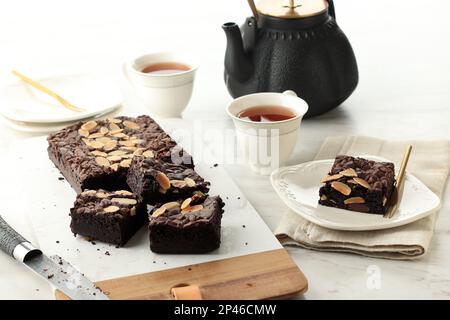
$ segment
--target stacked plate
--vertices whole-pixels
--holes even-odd
[[[52,97],[17,79],[12,80],[1,88],[0,95],[0,120],[7,126],[17,131],[39,133],[46,133],[58,130],[72,123],[90,118],[94,118],[118,111],[122,100],[119,81],[111,77],[82,74],[33,80],[35,80],[59,95],[75,106],[84,109],[81,113],[67,109]]]

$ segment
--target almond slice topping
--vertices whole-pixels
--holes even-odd
[[[104,207],[104,212],[111,213],[113,213],[119,211],[120,209],[119,207],[115,206],[111,205],[113,206],[109,206],[105,208]]]
[[[128,120],[124,120],[126,121],[123,121],[123,125],[127,128],[132,129],[138,129],[141,127],[136,123]]]
[[[122,157],[120,156],[108,156],[107,159],[108,161],[113,162],[121,161],[122,159]]]
[[[365,180],[361,178],[356,177],[352,179],[358,184],[364,187],[365,188],[369,189],[370,187],[369,183]]]
[[[112,198],[111,201],[114,202],[120,203],[122,204],[133,205],[137,204],[137,201],[135,199],[125,198]]]
[[[129,147],[133,147],[135,146],[135,142],[133,141],[126,140],[124,141],[119,141],[119,144],[123,146]]]
[[[89,132],[93,130],[97,127],[97,123],[94,121],[89,121],[85,123],[81,126],[81,129],[89,131]]]
[[[143,151],[142,156],[144,156],[146,158],[153,158],[154,156],[154,154],[152,150],[148,150],[144,152]]]
[[[123,150],[114,150],[116,151],[112,151],[108,153],[108,155],[113,156],[121,156],[127,154],[127,152]]]
[[[94,133],[90,135],[89,134],[89,138],[93,139],[95,138],[99,138],[104,136],[105,135],[99,132],[95,133]]]
[[[115,140],[110,140],[104,144],[104,148],[107,152],[108,151],[115,149],[117,145],[117,141]]]
[[[341,193],[347,196],[350,195],[351,191],[352,191],[350,187],[342,182],[335,181],[331,183],[331,187]]]
[[[195,205],[191,207],[189,207],[181,211],[182,214],[190,213],[202,210],[203,209],[203,205]]]
[[[103,157],[107,157],[108,155],[104,152],[97,150],[93,150],[95,151],[91,151],[91,154],[97,156]]]
[[[161,207],[157,209],[152,213],[152,217],[156,218],[157,217],[165,213],[166,209],[163,207]]]
[[[189,207],[191,202],[192,202],[192,198],[188,198],[184,200],[181,205],[181,209],[183,210]]]
[[[99,142],[100,142],[104,144],[105,144],[111,141],[115,141],[113,140],[112,140],[108,137],[103,137],[105,136],[101,137],[100,137],[95,140]]]
[[[107,196],[109,195],[103,192],[97,192],[96,195],[97,198],[103,198],[101,199],[106,198],[109,197]]]
[[[158,173],[156,176],[156,180],[159,184],[161,188],[161,189],[166,190],[170,188],[171,183],[167,175],[162,172],[158,172]]]
[[[144,150],[143,148],[140,148],[136,149],[133,153],[134,156],[141,156],[143,154]]]
[[[102,149],[104,146],[104,144],[98,141],[93,141],[89,143],[89,146],[96,149]]]
[[[186,183],[188,187],[194,187],[196,186],[196,182],[192,179],[188,177],[187,176],[184,180]]]
[[[109,160],[103,157],[96,157],[95,160],[97,164],[101,166],[108,167],[111,165],[109,161],[107,161]]]
[[[387,202],[387,199],[384,195],[383,200],[383,206],[385,206]]]
[[[114,171],[118,171],[119,165],[119,163],[115,163],[111,165],[110,168]]]
[[[134,205],[130,210],[130,216],[135,216],[136,214],[136,208]]]
[[[108,118],[107,121],[111,123],[121,123],[122,121],[122,120],[114,118]]]
[[[358,176],[356,172],[353,168],[350,168],[346,169],[338,173],[340,174],[347,177],[356,177]]]
[[[168,210],[179,207],[180,205],[179,203],[174,201],[175,202],[170,202],[166,203],[160,207],[164,207],[167,211]]]
[[[344,204],[360,204],[365,203],[365,200],[361,197],[352,197],[350,198],[349,198],[345,200],[344,199]]]
[[[122,167],[128,168],[129,167],[131,163],[131,159],[125,159],[127,160],[122,160],[119,165]]]
[[[331,181],[337,180],[343,177],[343,175],[341,174],[336,174],[332,175],[328,175],[321,180],[321,183],[325,183]]]
[[[83,136],[84,137],[88,137],[89,135],[89,131],[84,129],[81,129],[81,127],[78,131],[79,135]]]
[[[111,131],[112,134],[114,132],[112,131],[117,131],[122,129],[115,123],[110,123],[109,128]]]
[[[134,194],[133,193],[129,191],[125,190],[118,190],[114,192],[114,194],[121,195],[126,195],[130,196]]]
[[[128,137],[127,135],[121,132],[113,134],[112,135],[112,136],[120,139],[123,138]]]
[[[178,188],[182,188],[186,187],[187,183],[183,180],[170,180],[170,184],[175,187]]]
[[[320,200],[324,201],[328,199],[326,195],[322,195],[320,198]]]

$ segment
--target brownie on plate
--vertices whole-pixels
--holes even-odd
[[[97,240],[118,245],[123,245],[146,223],[147,219],[146,206],[138,203],[135,196],[130,192],[126,190],[110,191],[100,190],[85,190],[77,196],[74,206],[71,210],[70,214],[71,218],[71,229],[74,234],[85,236],[93,240]]]
[[[388,207],[389,201],[395,186],[395,175],[394,164],[389,162],[378,162],[361,158],[342,155],[337,156],[329,174],[321,181],[324,185],[320,188],[319,192],[320,198],[319,203],[322,205],[361,212],[377,214],[384,214]]]
[[[221,220],[223,212],[224,203],[219,196],[207,196],[197,191],[193,196],[181,201],[170,202],[160,205],[155,206],[149,217],[149,227],[150,247],[153,252],[160,253],[183,253],[187,254],[206,253],[218,248],[220,245],[220,240]]]
[[[85,189],[105,189],[109,190],[128,189],[126,182],[126,174],[132,158],[136,155],[141,155],[145,157],[159,159],[171,163],[179,163],[189,167],[193,167],[192,157],[181,149],[171,137],[151,118],[147,116],[140,116],[136,118],[124,117],[111,118],[104,120],[89,121],[84,123],[80,122],[49,135],[48,140],[48,153],[51,160],[78,193]]]
[[[208,192],[210,183],[206,181],[201,177],[191,168],[176,164],[165,162],[152,158],[148,158],[141,156],[136,156],[133,159],[127,174],[127,183],[132,191],[137,197],[138,201],[153,205],[157,203],[166,202],[175,200],[184,199],[192,195],[194,191],[201,191],[203,194]]]

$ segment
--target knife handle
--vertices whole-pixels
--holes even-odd
[[[23,262],[30,258],[43,253],[38,249],[37,249],[22,236],[9,225],[0,214],[0,249],[17,260]]]

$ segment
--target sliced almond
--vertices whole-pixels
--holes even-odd
[[[94,121],[89,121],[85,123],[81,126],[81,129],[89,131],[89,132],[93,130],[97,127],[97,123]]]
[[[109,161],[105,158],[103,157],[96,157],[95,160],[98,165],[108,167],[111,165]]]
[[[110,168],[114,171],[118,171],[119,165],[119,163],[115,163],[111,165]]]
[[[170,180],[170,184],[175,187],[178,188],[182,188],[186,187],[187,183],[183,180]]]
[[[137,204],[137,201],[135,199],[125,198],[112,198],[111,201],[114,202],[120,203],[122,204],[133,205]]]
[[[122,129],[115,123],[110,123],[109,128],[111,131],[111,132],[115,131],[120,130]]]
[[[152,150],[148,150],[144,152],[143,151],[142,156],[144,156],[146,158],[154,158],[154,154]]]
[[[136,143],[132,141],[128,140],[124,140],[126,141],[119,141],[119,144],[123,146],[130,147],[134,147]]]
[[[91,140],[86,138],[82,138],[82,141],[87,145],[89,145],[91,141]]]
[[[123,120],[123,124],[126,128],[133,129],[135,130],[140,128],[140,126],[136,123],[128,120],[125,120],[124,122]]]
[[[134,205],[130,210],[130,216],[135,216],[136,214],[136,208]]]
[[[165,190],[169,189],[171,184],[171,183],[167,175],[162,172],[158,172],[158,173],[156,176],[156,180],[159,184],[162,189]]]
[[[93,150],[95,151],[91,151],[91,154],[96,156],[103,157],[107,157],[107,154],[104,152],[97,150]]]
[[[122,157],[120,156],[108,156],[107,159],[108,161],[113,162],[121,161],[122,159]]]
[[[115,129],[117,130],[112,130],[110,131],[110,135],[115,135],[123,132],[124,129]]]
[[[104,146],[104,144],[98,141],[94,141],[90,142],[89,146],[96,149],[102,149]]]
[[[112,136],[117,138],[122,139],[129,136],[127,136],[127,135],[121,132],[113,134],[112,135]]]
[[[181,209],[183,210],[189,207],[191,202],[192,202],[192,198],[188,198],[186,199],[185,199],[181,205]]]
[[[121,195],[125,196],[127,195],[129,196],[133,195],[133,193],[129,191],[125,190],[118,190],[113,193],[117,195]]]
[[[348,184],[357,184],[357,183],[354,179],[351,179],[346,181]]]
[[[107,198],[108,196],[109,195],[103,192],[97,192],[96,195],[97,198]]]
[[[106,137],[102,136],[104,137],[100,137],[95,140],[99,142],[100,142],[104,144],[105,144],[111,141],[115,141],[111,139],[112,138]]]
[[[115,123],[115,124],[123,122],[122,121],[122,120],[114,118],[108,118],[107,121],[111,123]]]
[[[119,207],[112,205],[110,206],[109,206],[105,208],[104,207],[104,212],[111,213],[113,213],[119,211],[120,209]]]
[[[81,129],[78,130],[78,134],[84,137],[88,137],[89,135],[89,131],[84,129],[79,128]]]
[[[104,137],[104,134],[103,134],[99,132],[95,133],[94,133],[88,136],[90,137],[88,138],[93,139],[103,137]]]
[[[105,127],[101,127],[99,130],[99,133],[101,133],[105,135],[109,133],[109,129]]]
[[[142,139],[131,139],[130,137],[130,141],[137,145],[138,145],[144,142],[144,140]]]
[[[384,195],[383,200],[383,206],[385,206],[387,202],[387,199]]]
[[[182,214],[190,213],[202,210],[203,209],[203,205],[195,205],[191,207],[189,207],[181,211]]]
[[[349,198],[345,200],[344,199],[344,204],[358,204],[365,203],[365,200],[361,197],[352,197],[350,198]]]
[[[174,201],[175,202],[169,202],[162,205],[161,207],[163,207],[167,210],[168,210],[179,207],[180,205],[179,203]]]
[[[129,167],[131,163],[131,159],[124,159],[126,160],[122,160],[119,165],[121,166],[119,167],[123,167],[127,168]]]
[[[352,179],[358,184],[364,187],[365,188],[369,189],[370,187],[369,183],[365,180],[361,178],[356,177]]]
[[[326,195],[322,195],[320,198],[320,200],[324,201],[328,199]]]
[[[350,168],[346,169],[338,173],[340,174],[347,177],[356,177],[358,176],[356,172],[353,168]]]
[[[95,195],[96,193],[96,191],[94,190],[86,190],[82,192],[81,195]]]
[[[157,209],[152,213],[152,217],[156,218],[157,217],[165,213],[166,209],[163,207],[161,207]]]
[[[116,150],[109,152],[108,155],[113,156],[121,156],[127,154],[127,152],[123,150]]]
[[[121,146],[120,149],[125,150],[132,152],[133,152],[138,148],[136,147],[131,147]]]
[[[343,175],[341,174],[335,174],[333,175],[329,175],[325,177],[321,180],[321,183],[325,183],[331,181],[337,180],[343,177]]]
[[[115,140],[110,140],[104,144],[104,148],[107,152],[108,151],[115,149],[117,145],[117,141]]]
[[[186,183],[188,187],[194,187],[196,186],[196,182],[192,179],[188,177],[187,176],[184,180]]]
[[[143,153],[144,149],[143,148],[140,148],[136,149],[133,153],[134,156],[141,156]]]
[[[352,191],[350,187],[342,182],[335,181],[331,183],[331,187],[341,193],[347,196],[350,195],[351,191]]]

